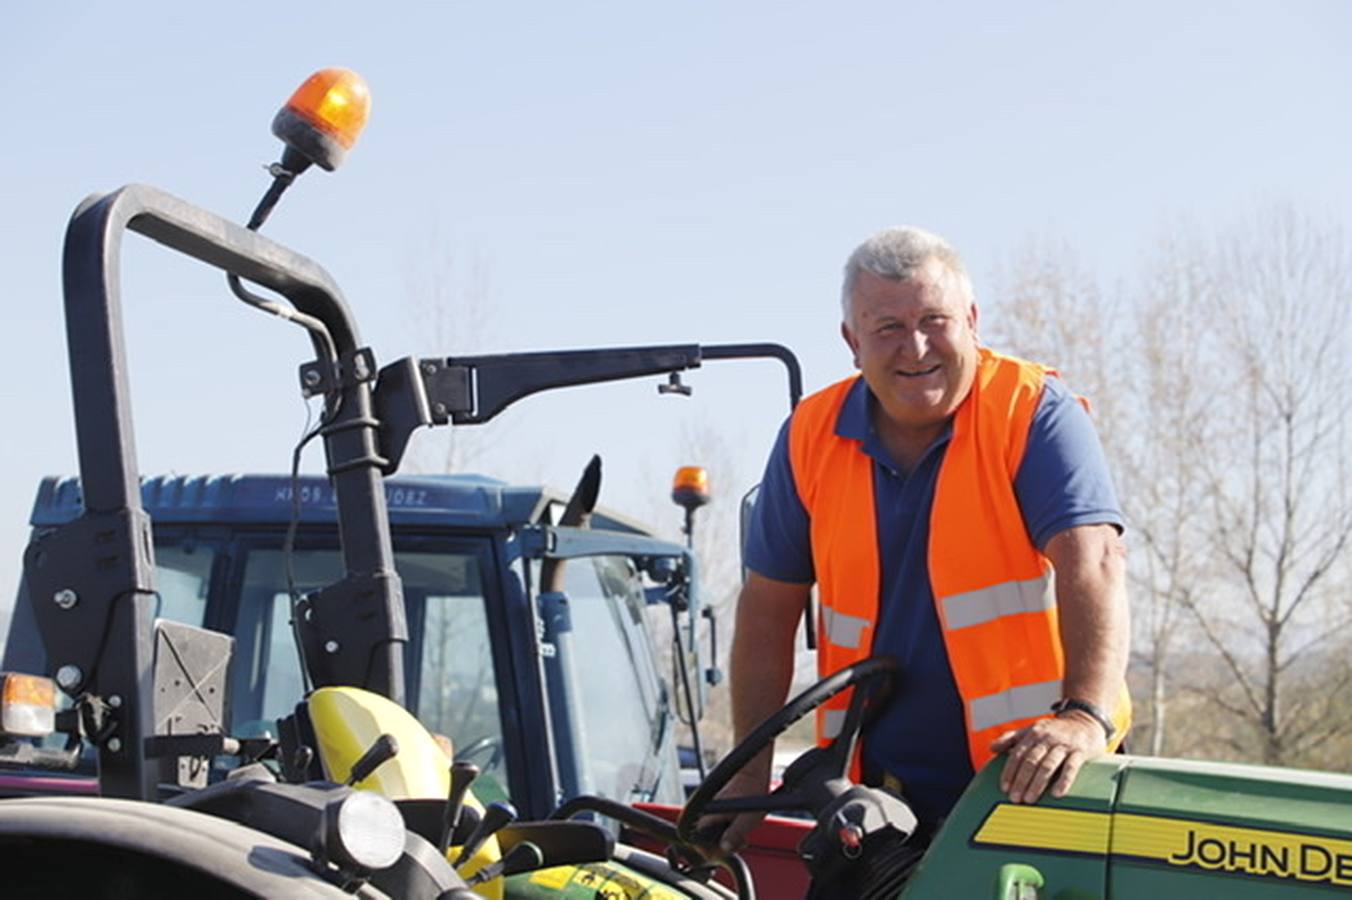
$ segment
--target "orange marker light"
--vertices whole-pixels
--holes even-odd
[[[672,498],[675,503],[689,510],[710,503],[711,497],[709,476],[705,468],[697,466],[684,466],[677,469],[673,480],[672,491]]]
[[[56,688],[52,680],[36,676],[14,673],[0,673],[0,733],[11,735],[39,737],[51,733],[55,727]]]
[[[331,171],[339,165],[366,125],[370,110],[370,95],[366,83],[356,72],[342,68],[327,68],[313,74],[297,89],[276,116],[272,127],[273,133],[311,162]]]

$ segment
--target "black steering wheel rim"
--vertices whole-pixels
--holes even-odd
[[[708,774],[687,800],[677,821],[677,832],[685,843],[695,843],[695,825],[705,815],[716,796],[739,771],[785,730],[842,691],[879,679],[891,677],[897,670],[896,660],[887,656],[876,656],[854,663],[819,681],[793,698],[783,707],[768,718],[727,754]],[[842,731],[836,740],[851,739],[853,735]],[[855,732],[860,721],[856,716]]]

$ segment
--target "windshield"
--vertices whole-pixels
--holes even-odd
[[[474,552],[396,551],[395,562],[402,580],[411,641],[406,680],[411,709],[429,730],[450,737],[458,758],[468,758],[502,783],[506,783],[501,723],[479,556]],[[249,551],[245,561],[236,628],[236,659],[232,689],[235,729],[241,734],[270,732],[276,719],[289,714],[303,691],[299,660],[290,625],[290,604],[282,550],[260,546]],[[335,582],[342,577],[341,555],[334,549],[295,550],[291,559],[296,589],[301,595]]]

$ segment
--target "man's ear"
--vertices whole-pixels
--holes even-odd
[[[850,348],[854,367],[860,369],[860,364],[858,348],[858,342],[851,330],[847,322],[842,321],[840,327],[842,337]]]

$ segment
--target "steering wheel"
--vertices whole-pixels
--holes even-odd
[[[489,734],[476,739],[463,748],[456,748],[455,759],[459,761],[473,761],[478,757],[486,757],[486,761],[480,766],[481,770],[488,771],[496,768],[501,762],[504,749],[501,736]]]
[[[811,768],[815,771],[824,771],[834,778],[847,776],[868,703],[897,671],[897,664],[892,657],[878,656],[855,663],[823,679],[796,696],[753,731],[721,760],[689,797],[677,821],[677,830],[682,841],[692,844],[699,843],[695,834],[696,823],[707,814],[797,809],[816,813],[814,798],[807,790],[785,784],[771,794],[723,799],[714,799],[733,777],[785,730],[830,699],[848,688],[856,687],[840,733]]]

